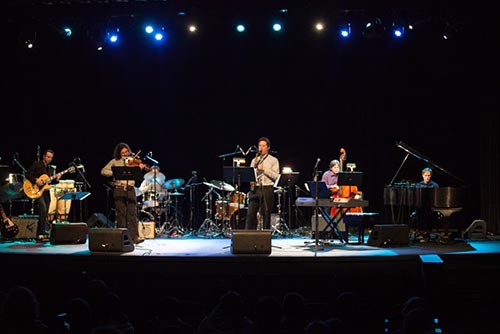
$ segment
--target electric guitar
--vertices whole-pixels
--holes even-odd
[[[2,205],[0,203],[0,214],[2,222],[0,229],[0,231],[3,237],[8,238],[8,239],[13,238],[18,234],[19,230],[18,226],[12,222],[6,214],[4,210]]]
[[[73,165],[67,169],[60,172],[55,175],[50,177],[45,174],[41,175],[40,177],[36,179],[37,183],[40,179],[44,184],[40,187],[36,184],[32,184],[27,178],[23,184],[23,190],[27,197],[31,199],[36,199],[40,198],[43,194],[45,190],[50,189],[50,182],[59,176],[61,176],[66,173],[73,173],[77,170]]]

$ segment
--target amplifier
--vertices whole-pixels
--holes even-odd
[[[138,226],[139,237],[147,239],[154,239],[155,237],[155,222],[140,222],[139,221]]]
[[[18,226],[19,230],[18,234],[14,237],[17,239],[31,239],[36,238],[36,235],[38,223],[38,215],[23,215],[19,216],[15,216],[11,217],[12,222]]]

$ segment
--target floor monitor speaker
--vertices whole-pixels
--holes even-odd
[[[408,225],[404,224],[387,224],[385,225],[374,225],[367,241],[367,245],[371,246],[380,247],[386,247],[409,246],[409,229]]]
[[[231,254],[271,254],[271,244],[272,230],[233,230],[232,234],[231,249]]]
[[[89,231],[89,250],[95,252],[130,252],[134,250],[134,245],[130,236],[128,229],[124,228],[90,228]]]
[[[88,229],[86,223],[54,223],[51,225],[50,236],[50,244],[84,244],[87,240]]]

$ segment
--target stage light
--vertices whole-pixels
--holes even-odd
[[[393,24],[392,31],[393,36],[397,38],[402,38],[404,35],[405,30],[404,26],[400,25],[397,25]]]
[[[112,29],[108,30],[107,34],[107,41],[108,41],[113,44],[114,44],[118,43],[120,38],[119,37],[119,28],[115,28],[117,29]]]
[[[191,23],[188,27],[188,31],[191,33],[195,33],[198,29],[198,27],[196,25],[192,24]]]
[[[240,24],[239,23],[236,27],[236,30],[241,33],[245,31],[246,29],[244,25]]]
[[[151,25],[147,25],[145,28],[145,32],[148,34],[149,34],[153,33],[154,29]]]
[[[279,23],[274,23],[272,27],[275,32],[278,32],[282,30],[282,25]]]
[[[349,23],[341,25],[339,29],[339,33],[341,38],[346,39],[351,35],[351,25],[352,24]]]
[[[164,36],[162,33],[156,33],[155,36],[155,40],[159,41],[163,40]]]
[[[64,36],[69,37],[72,35],[72,29],[69,27],[65,27],[64,26],[63,31]]]
[[[321,22],[317,22],[314,27],[315,27],[315,30],[319,32],[323,31],[325,28],[324,24]]]
[[[377,17],[374,17],[374,18],[366,22],[363,29],[362,34],[366,39],[377,39],[382,37],[385,31],[385,27],[383,26],[381,18]]]

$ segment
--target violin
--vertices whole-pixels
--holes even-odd
[[[136,157],[129,157],[131,158],[126,158],[125,161],[126,165],[130,167],[140,167],[140,168],[145,170],[148,171],[151,169],[148,165],[143,163],[142,160]]]

